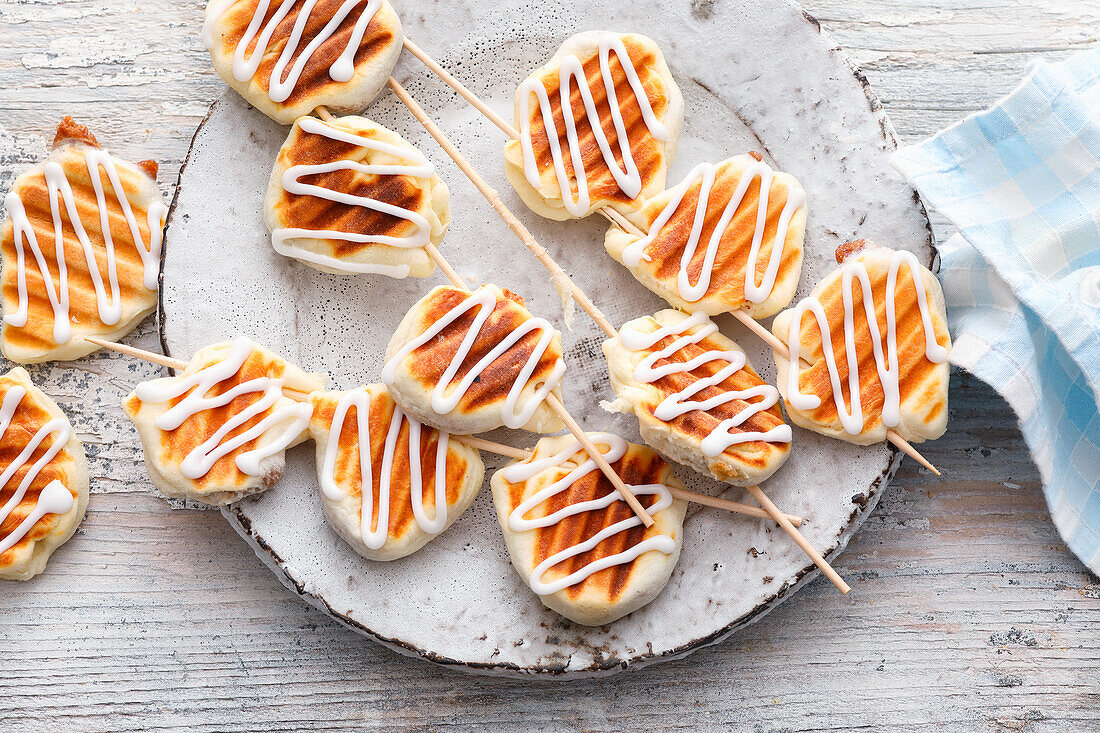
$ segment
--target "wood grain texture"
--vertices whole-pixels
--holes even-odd
[[[182,730],[206,731],[475,726],[525,730],[663,728],[769,731],[874,730],[1088,731],[1100,728],[1100,584],[1065,550],[1050,523],[1038,480],[1006,403],[976,379],[954,375],[950,431],[925,453],[947,476],[942,482],[906,461],[878,509],[835,564],[855,590],[845,599],[821,579],[747,631],[684,660],[613,678],[564,684],[495,680],[458,675],[390,653],[345,630],[283,589],[216,512],[173,511],[154,494],[143,467],[136,437],[118,404],[132,384],[159,371],[116,355],[98,355],[73,363],[32,367],[32,376],[69,414],[89,453],[93,494],[87,520],[42,576],[26,584],[0,584],[0,728],[31,731]],[[198,39],[202,0],[87,0],[62,3],[2,0],[0,15],[0,188],[6,190],[17,172],[43,156],[54,125],[64,113],[90,125],[107,145],[130,158],[154,157],[161,163],[160,183],[169,194],[193,128],[222,88]],[[1016,84],[1032,51],[1055,59],[1100,40],[1100,2],[1088,0],[813,0],[805,5],[870,78],[904,141],[915,141],[995,100]],[[128,340],[137,346],[157,347],[151,320]],[[702,19],[714,0],[691,0]],[[430,48],[446,39],[415,39]]]

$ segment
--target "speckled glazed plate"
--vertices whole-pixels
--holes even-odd
[[[856,236],[911,250],[928,262],[933,256],[926,216],[914,193],[887,166],[895,138],[875,96],[813,19],[781,0],[746,0],[738,3],[641,1],[534,4],[518,0],[448,4],[396,1],[409,36],[508,118],[518,82],[548,59],[564,38],[582,29],[611,29],[644,32],[660,44],[686,100],[684,132],[669,180],[676,181],[697,163],[755,149],[802,181],[811,202],[800,296],[834,266],[833,249]],[[420,552],[393,563],[369,563],[354,553],[324,524],[310,444],[291,451],[283,481],[265,495],[229,507],[223,513],[279,578],[302,597],[351,628],[399,651],[463,670],[512,675],[579,675],[607,673],[683,656],[758,619],[816,574],[806,558],[772,523],[707,510],[688,517],[681,560],[663,593],[646,607],[604,628],[577,627],[544,608],[510,566],[487,487],[451,529]],[[440,279],[396,281],[380,277],[328,276],[273,253],[260,208],[274,158],[287,132],[229,92],[214,104],[196,134],[170,216],[163,273],[161,324],[165,347],[172,356],[186,357],[205,344],[240,335],[253,337],[309,370],[327,372],[338,389],[379,381],[384,346],[405,312]],[[395,72],[552,253],[617,324],[663,306],[604,253],[602,218],[565,223],[543,220],[527,211],[504,180],[501,134],[407,55]],[[887,446],[858,447],[796,429],[794,455],[764,487],[780,507],[808,518],[804,534],[828,556],[839,552],[876,503],[899,459]],[[451,188],[454,221],[442,249],[461,274],[507,287],[527,297],[531,311],[560,321],[561,307],[544,271],[389,91],[364,113],[415,143],[431,158]],[[638,441],[634,418],[607,414],[597,404],[612,397],[596,328],[580,314],[564,338],[567,357],[566,404],[587,429],[609,430]],[[774,380],[774,365],[761,344],[727,318],[719,321],[726,333],[745,346],[763,376]],[[677,472],[695,489],[717,494],[724,488],[683,468]],[[519,446],[532,446],[534,436],[501,430],[488,437]],[[489,472],[502,464],[486,455]]]

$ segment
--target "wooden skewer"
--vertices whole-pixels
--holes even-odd
[[[149,362],[175,369],[185,369],[188,363],[177,359],[116,342],[112,342],[89,336],[85,340],[98,346]],[[771,516],[759,508],[680,489],[669,486],[670,493],[680,499],[760,518],[766,518]],[[529,451],[472,436],[452,436],[453,438],[474,448],[521,460],[531,457]],[[308,401],[310,395],[299,390],[284,388],[284,394],[291,399],[302,402]],[[795,515],[785,515],[792,524],[800,527],[804,519]]]
[[[512,125],[506,122],[473,93],[452,75],[444,69],[427,54],[406,38],[405,47],[430,70],[438,76],[456,92],[484,115],[494,124],[513,139],[519,139],[519,131]],[[731,312],[736,318],[779,353],[789,359],[789,352],[784,344],[769,331],[742,309]],[[942,475],[939,470],[919,453],[912,445],[893,430],[888,430],[887,435],[888,441],[912,458],[938,476]],[[626,232],[639,237],[645,236],[646,232],[629,220],[618,211],[609,207],[605,206],[598,209],[599,213],[621,229]],[[430,127],[429,131],[446,150],[449,144],[445,145]],[[560,267],[554,264],[552,269],[544,260],[544,264],[557,276],[555,270],[560,271]],[[430,123],[429,119],[426,123],[415,110],[414,113],[427,128]],[[398,95],[408,106],[410,101],[406,101],[407,93],[403,96],[400,92]],[[544,253],[546,252],[536,242],[534,246]],[[489,188],[498,202],[499,196]],[[521,238],[527,245],[527,239],[521,234]],[[577,287],[569,281],[575,292]],[[396,83],[391,78],[391,88]],[[494,203],[492,198],[489,203]],[[511,222],[506,218],[511,227]],[[588,309],[582,304],[582,308]],[[597,323],[603,327],[597,319]],[[464,172],[470,173],[463,168]],[[521,233],[517,229],[517,234]],[[538,251],[535,256],[539,256]],[[544,259],[540,256],[540,261]]]
[[[572,417],[557,396],[550,392],[544,400],[562,421],[609,480],[646,527],[653,525],[653,519],[627,486],[613,469],[580,426]],[[434,245],[430,243],[425,247],[428,253],[444,273],[455,288],[469,293],[469,288]],[[397,84],[391,79],[391,84]]]
[[[174,369],[181,370],[187,367],[188,363],[168,356],[151,352],[127,345],[104,340],[90,336],[83,336],[84,340],[97,346],[118,352],[138,359]]]
[[[499,195],[477,172],[399,82],[390,77],[389,86],[415,117],[474,184],[498,214],[552,275],[554,281],[564,284],[574,299],[608,336],[614,337],[616,331],[606,317],[553,259],[502,201]]]
[[[747,489],[769,514],[787,533],[836,587],[845,595],[850,591],[850,587],[819,553],[778,509],[758,486],[748,486]]]
[[[120,343],[108,341],[85,335],[84,340],[106,349],[114,351],[131,357],[177,370],[183,370],[188,366],[188,362]],[[284,386],[282,391],[288,398],[301,402],[309,401],[309,393]]]
[[[771,515],[761,508],[673,487],[667,487],[674,497],[687,501],[704,505],[758,518],[770,519]],[[515,459],[524,460],[531,457],[531,453],[526,450],[471,436],[450,436],[454,439],[471,447]],[[804,520],[796,515],[785,514],[786,518],[795,526],[801,526]]]

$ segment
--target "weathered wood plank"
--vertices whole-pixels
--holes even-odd
[[[151,492],[130,427],[117,405],[129,386],[157,370],[119,357],[101,355],[70,365],[47,365],[31,371],[68,410],[88,449],[95,495],[78,537],[54,557],[49,573],[33,582],[0,587],[0,716],[5,728],[32,730],[284,730],[406,726],[432,729],[472,723],[527,730],[651,727],[789,731],[872,729],[902,723],[909,729],[1068,731],[1097,729],[1100,704],[1100,585],[1065,551],[1049,521],[1036,476],[1006,404],[976,380],[955,375],[950,433],[926,452],[948,475],[942,482],[906,462],[878,509],[836,564],[856,590],[845,599],[820,580],[759,623],[719,646],[637,674],[562,685],[471,678],[398,657],[338,626],[285,591],[216,513],[172,511]],[[202,0],[38,2],[0,1],[0,187],[6,188],[17,171],[41,156],[56,120],[67,112],[88,123],[115,149],[132,157],[154,156],[162,163],[161,184],[169,192],[194,126],[223,86],[211,71],[197,34]],[[1100,3],[1072,0],[814,0],[805,4],[870,77],[904,141],[916,140],[987,104],[1016,85],[1031,48],[1055,59],[1099,39]],[[155,347],[154,324],[145,323],[134,344]]]

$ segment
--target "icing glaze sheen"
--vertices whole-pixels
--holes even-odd
[[[247,82],[255,76],[264,57],[270,48],[273,34],[295,5],[302,2],[291,32],[281,49],[267,81],[267,95],[272,102],[283,103],[290,97],[308,63],[318,49],[330,39],[356,6],[363,4],[364,0],[345,0],[322,28],[313,35],[303,49],[299,50],[303,40],[304,31],[319,0],[283,0],[265,25],[264,21],[273,0],[259,0],[250,22],[235,49],[232,64],[232,76],[239,82]],[[355,70],[355,56],[371,21],[382,5],[382,0],[366,0],[366,5],[355,24],[342,51],[328,68],[329,77],[335,82],[347,82],[353,78]],[[213,0],[203,24],[203,39],[207,47],[212,49],[214,44],[214,25],[238,0]],[[255,47],[250,55],[247,49],[255,40]]]
[[[314,196],[331,202],[368,209],[409,221],[416,227],[411,233],[403,236],[375,235],[338,230],[316,230],[300,228],[278,228],[272,231],[273,248],[280,254],[347,272],[381,274],[397,278],[408,277],[409,267],[352,262],[318,253],[287,243],[288,239],[301,238],[326,239],[360,243],[374,243],[403,248],[420,248],[430,243],[431,225],[421,214],[380,200],[353,194],[302,181],[306,177],[348,169],[365,175],[388,176],[409,176],[426,179],[435,174],[434,166],[418,151],[408,146],[395,145],[342,130],[314,117],[299,118],[296,124],[305,132],[395,157],[407,162],[402,163],[366,164],[350,160],[339,160],[315,164],[291,165],[281,176],[282,189],[289,194]]]
[[[678,336],[671,344],[645,357],[634,369],[633,376],[640,382],[648,384],[670,375],[688,373],[704,364],[715,361],[727,362],[725,366],[712,376],[696,380],[690,386],[663,399],[653,412],[659,420],[668,421],[694,410],[706,411],[733,401],[757,399],[736,415],[720,422],[701,442],[702,453],[709,458],[717,456],[733,445],[753,441],[788,443],[793,439],[790,425],[780,425],[765,432],[751,431],[732,432],[732,428],[742,425],[754,415],[769,409],[779,402],[779,392],[773,385],[762,384],[743,390],[726,391],[702,401],[693,401],[693,397],[708,387],[716,387],[748,364],[743,352],[708,350],[688,361],[674,361],[669,358],[690,344],[697,344],[718,331],[718,327],[704,313],[696,313],[674,324],[647,333],[633,326],[621,330],[620,340],[625,348],[634,352],[648,350],[667,337]]]
[[[262,377],[243,382],[220,394],[206,396],[215,386],[237,374],[253,352],[254,345],[249,339],[238,339],[232,343],[224,359],[209,365],[187,376],[141,383],[134,389],[138,399],[149,403],[166,403],[180,399],[154,420],[155,427],[168,432],[178,429],[189,419],[202,412],[226,406],[239,396],[259,393],[259,397],[228,419],[204,442],[190,451],[178,468],[184,477],[194,480],[206,475],[218,460],[273,430],[271,443],[235,455],[235,465],[243,473],[250,476],[262,476],[262,462],[287,448],[306,428],[312,413],[312,406],[306,403],[276,405],[284,399],[282,379]],[[268,411],[271,412],[250,428],[232,437],[227,436],[254,418]]]
[[[691,232],[683,247],[677,281],[677,294],[687,302],[697,302],[708,293],[714,273],[715,261],[723,235],[739,208],[752,182],[759,180],[759,197],[751,247],[746,261],[744,289],[745,297],[750,303],[762,303],[773,291],[782,260],[787,236],[793,216],[806,202],[805,191],[800,187],[788,188],[786,201],[780,214],[765,271],[760,282],[755,281],[767,222],[769,196],[775,172],[764,162],[754,161],[742,175],[733,194],[723,209],[719,220],[706,246],[702,267],[696,282],[691,284],[689,269],[697,253],[717,173],[717,165],[706,163],[698,164],[671,193],[670,200],[651,225],[649,233],[625,248],[622,254],[623,263],[630,267],[637,267],[643,260],[650,261],[646,250],[680,207],[689,190],[698,182],[700,189]]]
[[[528,318],[483,356],[447,394],[458,371],[468,356],[496,305],[497,297],[490,289],[483,287],[471,293],[461,302],[396,352],[383,369],[382,380],[389,387],[393,387],[398,365],[415,350],[428,343],[468,311],[478,309],[471,325],[439,381],[431,392],[431,409],[438,414],[448,414],[455,410],[471,386],[487,368],[529,333],[541,332],[539,340],[514,382],[501,406],[501,418],[504,425],[514,429],[521,428],[530,421],[538,407],[560,382],[565,372],[565,362],[558,358],[553,369],[540,386],[525,402],[521,400],[523,391],[553,340],[556,332],[552,325],[544,319],[535,317]]]
[[[369,422],[372,396],[365,390],[354,390],[343,395],[337,404],[328,434],[328,441],[320,473],[321,488],[326,498],[337,502],[345,496],[335,479],[335,470],[340,441],[349,410],[354,407],[356,414],[356,431],[358,438],[362,504],[360,512],[360,535],[367,548],[378,549],[384,546],[389,536],[389,519],[391,484],[397,444],[403,421],[409,423],[409,473],[411,506],[416,523],[427,534],[439,534],[447,524],[447,458],[450,435],[439,430],[435,458],[434,517],[428,517],[423,498],[423,469],[421,463],[423,424],[405,415],[395,404],[388,426],[379,478],[378,516],[374,527],[373,487],[374,483]]]

